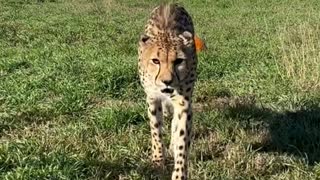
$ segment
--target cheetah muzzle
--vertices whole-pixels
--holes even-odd
[[[174,89],[170,88],[165,88],[160,91],[163,93],[168,94],[172,94],[174,91]]]

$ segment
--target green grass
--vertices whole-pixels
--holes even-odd
[[[112,0],[0,0],[0,179],[169,179],[173,161],[169,158],[167,170],[161,173],[151,168],[150,161],[150,137],[143,92],[137,77],[137,41],[152,8],[157,5],[158,1]],[[195,107],[193,146],[191,150],[190,167],[190,179],[320,179],[320,83],[319,79],[320,65],[319,43],[320,37],[320,3],[316,0],[309,1],[289,0],[254,1],[250,0],[233,1],[229,0],[207,1],[196,0],[183,3],[194,19],[197,34],[207,42],[208,50],[199,54],[199,77],[194,97]],[[169,132],[169,122],[165,123],[165,131]],[[164,141],[169,142],[169,135]]]

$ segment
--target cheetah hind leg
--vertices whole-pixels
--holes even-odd
[[[162,104],[163,110],[163,114],[166,119],[166,120],[170,120],[171,122],[171,135],[174,135],[175,130],[176,132],[177,126],[177,125],[175,121],[174,120],[173,116],[174,110],[173,106],[170,101],[163,101]],[[170,156],[173,156],[173,139],[175,138],[171,138],[171,141],[169,146],[169,150],[168,152]]]
[[[163,113],[164,117],[170,119],[173,117],[173,107],[170,101],[168,100],[164,100],[163,102],[162,100],[162,105]]]

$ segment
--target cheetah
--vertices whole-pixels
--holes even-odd
[[[196,79],[197,57],[195,43],[195,35],[193,23],[191,18],[187,11],[181,6],[177,4],[167,4],[158,6],[152,11],[143,33],[140,38],[138,48],[138,54],[139,58],[138,65],[140,80],[145,92],[148,106],[148,116],[150,120],[152,151],[152,163],[157,167],[164,167],[165,157],[165,149],[162,137],[163,116],[168,113],[172,112],[170,150],[172,151],[174,160],[174,169],[172,173],[172,179],[188,179],[188,153],[191,141],[192,125],[192,97],[194,86]]]

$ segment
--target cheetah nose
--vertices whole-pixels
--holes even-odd
[[[172,79],[170,80],[162,80],[162,81],[166,86],[170,86],[168,85],[172,84],[173,80]]]

